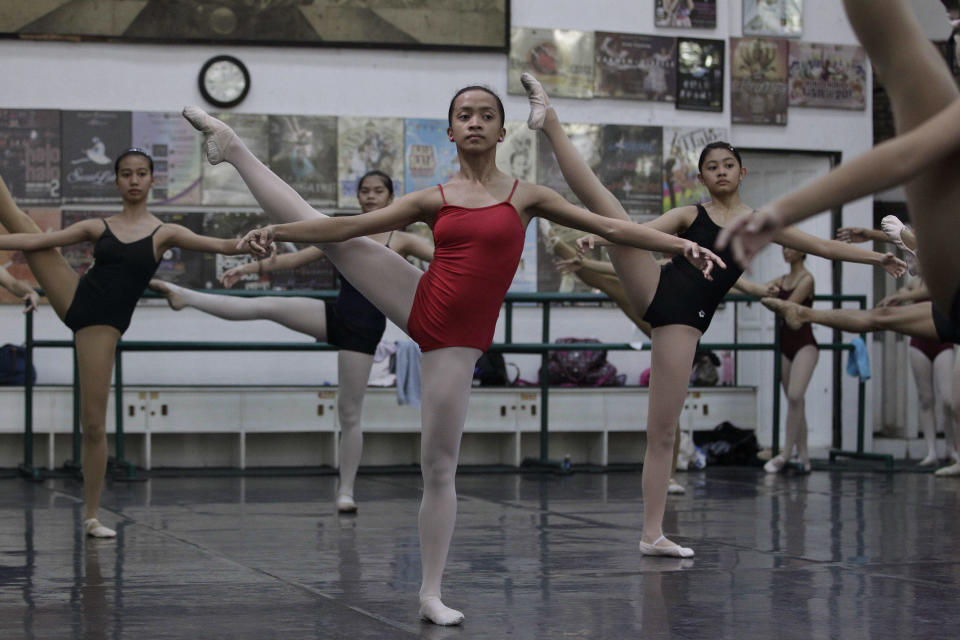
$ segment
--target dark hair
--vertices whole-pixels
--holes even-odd
[[[505,111],[501,99],[491,88],[481,85],[471,85],[461,89],[455,93],[450,102],[448,113],[448,124],[452,125],[452,118],[454,110],[454,103],[459,96],[468,91],[477,90],[483,91],[491,95],[495,99],[497,107],[501,120],[501,126],[505,126]]]
[[[140,148],[129,148],[121,153],[116,159],[114,167],[115,171],[115,175],[118,175],[120,162],[125,158],[134,155],[142,156],[147,159],[149,168],[151,175],[154,173],[154,165],[152,157],[147,152]]]
[[[363,175],[357,182],[357,192],[361,189],[364,181],[369,177],[377,177],[381,179],[390,196],[394,196],[394,187],[393,182],[389,175],[379,170],[370,170]]]
[[[698,171],[702,171],[702,167],[704,163],[706,155],[713,149],[721,149],[730,151],[735,157],[742,169],[743,164],[740,154],[730,143],[723,141],[716,141],[708,144],[703,148],[698,161]]]

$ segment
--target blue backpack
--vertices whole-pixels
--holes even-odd
[[[24,385],[26,382],[26,351],[24,347],[11,344],[5,344],[0,349],[0,385]],[[35,368],[31,366],[30,375],[31,384],[36,381],[36,372]]]

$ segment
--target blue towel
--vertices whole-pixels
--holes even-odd
[[[869,380],[871,376],[869,357],[866,345],[864,341],[861,337],[856,337],[850,343],[853,348],[848,354],[848,360],[846,366],[847,373],[852,376],[859,376],[861,383]]]
[[[421,404],[421,374],[420,367],[421,353],[418,344],[411,340],[397,342],[396,375],[398,405],[409,405],[419,408]]]

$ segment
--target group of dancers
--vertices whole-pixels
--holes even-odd
[[[228,125],[191,106],[182,114],[201,133],[208,162],[232,164],[273,224],[249,232],[240,240],[202,237],[179,225],[162,223],[146,209],[147,195],[153,183],[152,159],[141,149],[126,150],[115,160],[116,182],[124,207],[110,218],[84,221],[46,234],[18,207],[0,180],[0,249],[24,249],[29,266],[55,311],[75,335],[81,390],[86,534],[99,538],[116,534],[97,520],[106,462],[105,415],[115,348],[144,289],[150,284],[162,254],[170,247],[227,254],[252,253],[259,261],[224,274],[228,282],[247,272],[293,267],[325,255],[340,272],[341,296],[331,304],[296,298],[238,299],[201,293],[157,281],[152,283],[176,309],[191,306],[228,319],[268,318],[339,347],[341,463],[337,508],[356,510],[353,487],[361,447],[360,410],[372,354],[388,318],[417,342],[422,350],[421,466],[424,486],[419,514],[422,580],[419,596],[419,617],[439,625],[460,624],[464,614],[443,604],[441,585],[457,512],[455,474],[475,362],[491,344],[501,305],[519,263],[527,224],[535,217],[589,233],[580,245],[609,244],[610,267],[591,265],[569,247],[554,249],[586,280],[602,281],[631,318],[651,335],[652,355],[646,449],[642,474],[643,518],[639,549],[643,555],[689,558],[695,551],[666,537],[662,526],[678,420],[686,394],[696,346],[724,295],[733,287],[759,292],[798,334],[790,338],[784,380],[790,400],[785,453],[768,463],[773,471],[783,467],[793,447],[807,466],[802,394],[816,362],[816,348],[805,322],[817,321],[853,331],[888,329],[951,343],[960,339],[960,269],[951,246],[951,208],[960,186],[952,177],[960,144],[960,106],[954,81],[912,15],[907,0],[844,0],[850,21],[890,94],[900,135],[794,193],[756,210],[741,201],[738,189],[747,172],[736,147],[722,141],[709,144],[702,151],[697,168],[711,200],[677,208],[646,224],[635,224],[574,148],[540,84],[527,73],[522,78],[531,105],[528,127],[543,130],[567,182],[586,208],[576,207],[548,188],[515,180],[496,168],[495,152],[506,133],[504,108],[498,96],[486,86],[465,86],[448,104],[449,139],[457,148],[461,170],[447,183],[394,198],[391,177],[373,171],[359,181],[361,214],[335,218],[319,213],[257,159]],[[807,306],[814,283],[802,264],[804,254],[874,265],[900,277],[907,266],[892,254],[869,251],[841,241],[814,237],[789,226],[805,217],[908,179],[908,200],[916,230],[916,252],[932,302],[866,311],[816,311]],[[740,279],[751,257],[770,240],[783,245],[790,272],[765,286]],[[82,241],[94,242],[95,265],[79,278],[55,248]],[[398,230],[420,220],[433,228],[434,246]],[[294,254],[273,257],[276,242],[298,242],[314,246]],[[405,254],[431,261],[425,273],[405,259]],[[652,251],[673,256],[659,265]]]

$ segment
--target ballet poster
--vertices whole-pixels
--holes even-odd
[[[150,204],[196,205],[201,203],[201,188],[202,160],[195,130],[178,112],[133,112],[132,117],[132,146],[143,149],[153,157],[155,183],[150,195]]]
[[[529,129],[526,122],[507,121],[505,128],[507,132],[503,142],[499,143],[496,154],[496,164],[499,169],[511,176],[522,181],[533,183],[537,183],[537,147],[538,139],[537,132]]]
[[[594,33],[590,31],[564,30],[512,27],[508,79],[508,94],[526,95],[519,78],[522,72],[529,72],[535,75],[550,96],[558,97],[589,98],[593,96],[594,82]]]
[[[716,27],[716,0],[655,0],[654,4],[655,16],[655,26],[671,28],[697,28],[712,29]]]
[[[597,172],[600,180],[613,194],[632,218],[638,221],[646,221],[661,213],[662,128],[657,126],[603,125],[601,133],[601,162]]]
[[[65,201],[88,202],[119,201],[119,194],[115,185],[114,160],[121,153],[131,147],[131,113],[124,111],[62,111],[61,115],[62,131],[62,150],[61,171],[62,193]]]
[[[224,212],[203,212],[202,235],[220,238],[241,238],[250,230],[265,226],[273,222],[264,212],[237,212],[228,211]],[[237,255],[227,255],[203,253],[204,271],[207,281],[203,284],[207,288],[220,288],[220,279],[225,271],[251,261],[251,257],[245,254]],[[242,282],[241,287],[247,289],[271,289],[269,279],[264,277],[253,281]]]
[[[626,98],[649,101],[675,102],[676,84],[676,39],[668,37],[597,31],[595,35],[595,77],[594,96],[601,97]]]
[[[787,125],[787,72],[788,42],[782,39],[760,38],[731,38],[731,86],[732,120],[733,124]]]
[[[527,227],[525,234],[523,249],[517,271],[508,290],[509,292],[526,293],[537,291],[538,261],[538,244],[537,223],[535,219]]]
[[[573,273],[562,273],[557,269],[556,260],[572,257],[575,252],[576,239],[584,235],[583,231],[548,223],[538,227],[537,276],[537,292],[593,292],[593,288],[586,284]],[[594,259],[601,259],[600,248],[587,253],[587,257]],[[550,234],[545,233],[545,229],[550,229]],[[536,220],[528,226],[533,227]]]
[[[59,204],[61,196],[60,112],[56,110],[10,109],[0,109],[0,172],[12,196],[20,205],[43,204]]]
[[[458,172],[460,167],[455,144],[451,142],[447,133],[448,124],[447,120],[435,119],[406,119],[404,124],[405,150],[405,179],[406,189],[412,192],[448,182]]]
[[[0,266],[5,267],[13,277],[27,282],[29,286],[35,288],[39,286],[37,280],[30,269],[23,252],[19,251],[0,250]],[[61,213],[59,209],[26,209],[25,213],[32,219],[43,232],[58,231],[61,227]],[[0,304],[22,304],[22,299],[10,292],[4,287],[0,287]]]
[[[342,209],[360,209],[357,199],[358,180],[369,170],[380,170],[390,176],[394,183],[394,190],[397,197],[404,193],[404,143],[403,118],[387,118],[342,116],[338,120],[338,206]]]
[[[544,136],[539,139],[538,152],[538,183],[554,190],[576,205],[580,203],[563,177],[551,146]],[[601,162],[600,141],[600,125],[563,123],[562,127],[574,146],[593,171],[597,172]]]
[[[224,162],[217,165],[212,165],[204,159],[203,164],[202,191],[202,204],[209,205],[234,206],[239,205],[256,206],[257,202],[235,168],[228,163]],[[267,115],[227,113],[214,115],[231,127],[254,156],[264,164],[268,164],[269,142],[269,124]],[[199,133],[195,131],[194,138],[196,146],[201,147],[203,138]]]
[[[700,154],[705,145],[720,140],[729,140],[727,128],[705,127],[663,127],[663,199],[662,208],[664,212],[677,207],[696,204],[709,199],[708,192],[698,179],[698,163]]]
[[[165,251],[161,257],[161,261],[156,272],[156,278],[192,289],[219,288],[218,284],[213,281],[213,274],[208,272],[210,265],[203,252],[185,250],[178,247],[171,247]],[[166,224],[175,224],[183,226],[200,235],[204,235],[204,212],[161,212],[154,214]]]
[[[865,52],[860,46],[824,44],[790,41],[789,46],[789,107],[816,107],[859,110],[865,110],[867,87]]]
[[[748,36],[766,36],[799,38],[802,34],[802,10],[803,0],[743,0],[743,35]]]
[[[720,40],[677,38],[677,63],[676,108],[681,109],[719,112],[723,111],[724,76],[724,64],[725,42]]]
[[[334,265],[324,256],[319,259],[297,267],[293,269],[288,269],[272,271],[265,275],[269,278],[270,289],[295,290],[331,290],[337,288]],[[287,253],[294,252],[309,245],[295,245],[291,243],[279,243],[278,248],[278,253]]]
[[[333,116],[273,115],[269,117],[269,167],[310,204],[321,207],[335,207],[337,202],[337,118]]]

